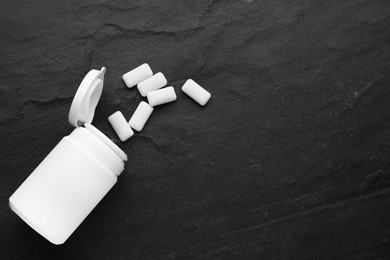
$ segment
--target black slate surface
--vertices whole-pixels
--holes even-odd
[[[336,258],[359,259],[387,259],[390,254],[390,3],[386,0],[368,1],[285,1],[281,0],[211,1],[0,1],[0,259],[7,259],[155,259],[321,259]],[[74,93],[85,73],[103,66],[107,68],[104,92],[97,109],[94,124],[125,150],[130,159],[117,184],[63,246],[53,246],[30,228],[8,208],[8,198],[58,142],[73,130],[66,120]],[[120,109],[128,119],[142,98],[135,89],[126,89],[120,75],[147,61],[155,72],[162,71],[178,94],[177,102],[156,109],[143,131],[121,144],[106,119],[112,113]],[[212,93],[212,100],[202,109],[179,89],[187,78],[193,78]]]

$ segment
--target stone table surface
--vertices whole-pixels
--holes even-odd
[[[321,259],[336,258],[359,259],[386,259],[390,254],[390,5],[389,0],[303,1],[275,0],[145,1],[51,1],[37,0],[3,1],[0,7],[0,259]],[[104,91],[92,123],[119,145],[130,157],[125,169],[114,187],[63,246],[52,245],[29,227],[9,209],[8,198],[61,139],[73,130],[66,120],[74,94],[84,75],[91,69],[107,68]],[[142,132],[138,133],[127,142],[121,143],[106,120],[108,116],[120,109],[128,120],[142,98],[136,90],[125,87],[120,75],[145,62],[149,63],[154,72],[162,71],[178,94],[178,101],[157,108]],[[179,90],[188,78],[192,78],[212,93],[212,98],[206,107],[200,107]]]

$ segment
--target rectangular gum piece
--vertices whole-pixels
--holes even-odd
[[[153,91],[147,93],[147,97],[149,105],[154,106],[152,107],[156,106],[175,101],[177,98],[174,88],[171,86],[164,88]]]
[[[144,97],[146,96],[148,92],[164,87],[167,83],[167,81],[163,73],[159,72],[160,73],[157,73],[151,77],[141,82],[137,85],[137,87],[141,95]]]
[[[111,125],[118,136],[122,142],[125,141],[131,137],[134,133],[130,126],[128,124],[125,118],[121,112],[119,111],[115,112],[115,113],[108,117],[108,120]]]
[[[134,86],[152,76],[154,74],[153,73],[150,67],[147,63],[144,63],[136,68],[124,74],[122,77],[127,87],[130,88],[134,87]]]
[[[192,79],[188,79],[185,83],[182,88],[182,91],[189,96],[198,103],[199,103],[199,105],[203,106],[208,102],[211,97],[211,94],[206,90],[194,81]]]
[[[130,126],[130,127],[139,132],[142,131],[142,130],[153,111],[155,109],[147,103],[143,101],[141,101],[128,123]]]

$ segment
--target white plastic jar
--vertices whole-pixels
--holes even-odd
[[[69,117],[69,122],[77,128],[72,133],[61,140],[9,199],[9,204],[12,210],[37,232],[54,244],[63,244],[94,208],[113,186],[117,181],[118,177],[124,169],[124,161],[127,161],[127,155],[107,137],[90,123],[92,121],[95,109],[102,92],[105,68],[100,71],[92,69],[86,76],[80,85],[71,106]]]

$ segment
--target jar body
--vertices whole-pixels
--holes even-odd
[[[95,154],[95,150],[80,143],[76,138],[72,138],[73,132],[70,136],[64,137],[14,193],[10,198],[9,202],[11,209],[35,230],[51,242],[55,244],[63,244],[68,238],[113,186],[117,181],[117,175],[106,165],[100,161]],[[72,132],[79,131],[81,129],[76,129]]]

